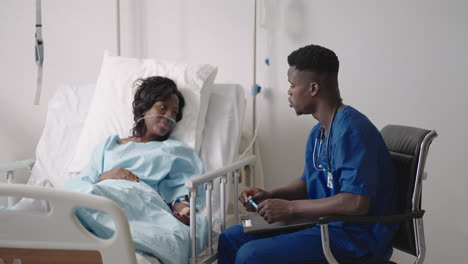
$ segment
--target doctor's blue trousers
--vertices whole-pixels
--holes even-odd
[[[321,243],[320,226],[316,226],[299,231],[290,233],[259,235],[247,235],[243,233],[242,225],[235,225],[225,230],[219,237],[218,250],[218,264],[247,264],[253,263],[257,264],[264,263],[274,264],[299,263],[307,261],[325,261]],[[368,251],[360,246],[342,229],[329,226],[330,242],[330,246],[333,254],[337,260],[344,259],[358,259],[364,262],[369,256]]]

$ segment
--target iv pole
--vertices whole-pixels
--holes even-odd
[[[120,15],[120,0],[116,0],[116,34],[117,52],[117,56],[120,56],[121,54],[121,34]]]
[[[35,97],[34,101],[34,105],[39,105],[42,86],[43,63],[44,59],[44,43],[42,38],[42,34],[41,11],[41,0],[36,0],[36,23],[35,28],[36,26],[35,41],[35,61],[37,65],[38,69],[37,74],[37,83]]]

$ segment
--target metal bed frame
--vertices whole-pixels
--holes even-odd
[[[220,194],[221,220],[221,233],[226,227],[227,206],[226,187],[227,182],[232,180],[234,183],[234,194],[238,196],[239,190],[239,178],[245,174],[245,168],[248,167],[252,171],[256,161],[255,155],[251,155],[234,162],[222,168],[192,178],[185,183],[189,193],[190,205],[195,205],[197,197],[197,187],[203,184],[206,190],[206,211],[208,219],[212,220],[213,214],[212,202],[213,196],[213,188],[215,184],[219,184]],[[192,256],[190,259],[190,264],[201,263],[212,263],[217,260],[217,242],[213,243],[213,230],[212,221],[208,221],[208,244],[198,256],[196,254],[196,217],[195,206],[190,206],[190,220],[191,252]],[[4,165],[0,165],[0,174],[6,174],[7,184],[0,184],[0,192],[4,195],[8,195],[8,205],[13,207],[14,199],[13,195],[21,195],[27,197],[28,193],[23,191],[17,192],[27,185],[23,184],[14,184],[16,170],[26,168],[31,170],[35,161],[33,158],[28,160],[18,161]],[[38,190],[42,195],[32,195],[31,198],[47,200],[47,194],[53,192],[57,195],[66,191],[54,190],[48,188],[33,186],[26,186],[32,190]],[[4,241],[0,238],[3,247],[21,248],[25,248],[28,246],[12,241]],[[234,214],[235,222],[238,223],[239,215],[238,206],[234,206]],[[95,199],[97,198],[86,194],[76,194],[81,196]],[[107,203],[114,204],[108,198],[99,197],[100,200],[108,200]],[[67,249],[65,245],[56,245],[61,249]],[[127,228],[128,234],[124,234],[124,237],[130,237],[129,229]],[[37,246],[37,242],[32,242],[31,247]],[[117,206],[122,212],[121,216],[125,217],[122,210]],[[44,189],[42,193],[40,189]],[[123,233],[127,232],[124,229]]]

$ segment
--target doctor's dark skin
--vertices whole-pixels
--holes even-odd
[[[247,189],[240,194],[239,200],[248,211],[257,211],[266,221],[270,223],[287,220],[292,217],[314,218],[318,216],[329,215],[363,215],[367,214],[370,204],[370,198],[366,196],[344,192],[330,197],[312,200],[308,198],[306,183],[301,178],[297,178],[288,185],[280,188],[269,191],[254,187]],[[325,129],[330,125],[335,109],[340,109],[345,107],[341,102],[338,86],[337,73],[319,73],[305,70],[303,71],[297,69],[295,65],[291,65],[288,70],[288,79],[290,86],[287,92],[289,96],[288,100],[289,104],[295,111],[297,115],[311,114],[314,118],[322,124]],[[258,204],[257,210],[246,200],[249,197]]]

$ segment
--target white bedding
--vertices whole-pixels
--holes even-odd
[[[76,147],[76,143],[79,137],[86,117],[95,85],[93,84],[85,85],[69,85],[58,87],[53,97],[49,100],[46,121],[43,131],[36,150],[36,160],[28,184],[32,184],[44,186],[49,184],[54,187],[58,188],[62,188],[65,182],[69,181],[68,167],[74,155]]]

